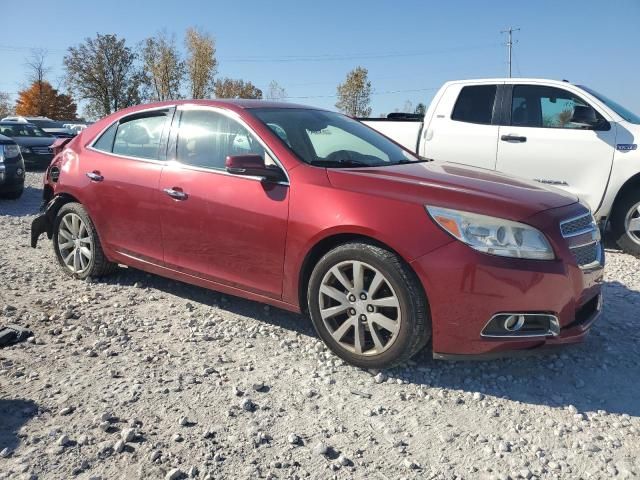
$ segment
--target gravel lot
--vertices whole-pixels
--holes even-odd
[[[29,173],[27,191],[20,201],[0,201],[0,324],[15,323],[31,326],[36,335],[28,342],[0,350],[0,478],[81,479],[146,478],[350,478],[383,479],[412,478],[632,478],[640,476],[640,260],[609,250],[605,290],[605,313],[585,343],[551,355],[480,362],[434,362],[425,351],[406,366],[383,372],[368,372],[348,366],[324,349],[304,317],[124,268],[110,278],[94,282],[70,281],[59,272],[49,241],[42,241],[37,251],[29,247],[29,226],[40,201],[40,174]]]

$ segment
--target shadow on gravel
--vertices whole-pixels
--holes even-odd
[[[0,399],[0,450],[7,448],[11,450],[15,450],[20,442],[17,434],[20,428],[38,413],[38,407],[33,401],[29,400],[15,399],[17,400]]]
[[[37,214],[39,210],[42,200],[42,189],[29,186],[26,186],[22,195],[19,199],[16,200],[0,199],[0,216],[4,215],[9,216],[19,217]]]

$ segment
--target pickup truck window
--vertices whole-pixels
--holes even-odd
[[[359,122],[340,114],[318,110],[290,108],[257,108],[250,110],[259,120],[269,127],[286,146],[303,161],[309,164],[329,168],[378,167],[417,162],[421,161],[418,157],[397,145],[383,136]]]
[[[584,100],[565,90],[553,87],[534,85],[515,85],[513,89],[511,111],[511,125],[515,126],[553,128],[579,129],[583,126],[571,122],[575,106],[589,106]],[[600,114],[596,112],[598,119],[604,121]]]
[[[491,124],[492,120],[497,89],[497,85],[476,85],[463,87],[458,97],[451,116],[452,120],[480,124]]]
[[[631,123],[640,125],[640,116],[632,112],[614,101],[603,95],[586,86],[580,85],[579,87],[586,91],[595,97],[617,113],[620,116],[627,121]]]

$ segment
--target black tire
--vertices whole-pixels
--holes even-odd
[[[95,278],[107,275],[111,273],[117,268],[117,264],[108,261],[104,253],[94,225],[86,211],[82,205],[73,201],[62,206],[58,212],[54,221],[53,228],[53,246],[57,259],[65,273],[75,278],[84,279],[91,277]],[[86,268],[80,272],[73,272],[65,263],[61,253],[58,239],[62,221],[64,217],[70,213],[74,214],[81,218],[92,241],[92,256]]]
[[[611,217],[612,238],[621,249],[627,253],[640,257],[640,232],[631,233],[627,230],[626,221],[632,210],[637,208],[640,203],[640,185],[637,188],[625,191],[617,201]]]
[[[19,188],[21,189],[9,192],[4,192],[0,193],[0,198],[12,200],[16,200],[20,198],[23,194],[24,188]]]
[[[376,245],[360,242],[355,242],[338,246],[323,256],[315,266],[310,278],[307,291],[307,298],[310,315],[317,334],[334,353],[347,362],[358,367],[379,369],[392,367],[409,359],[425,346],[431,336],[431,324],[426,297],[421,284],[415,273],[398,255]],[[334,339],[320,312],[320,290],[324,278],[332,268],[351,261],[362,262],[378,270],[383,276],[397,298],[402,319],[395,337],[385,351],[369,355],[359,354],[346,348],[339,342]],[[354,327],[349,327],[348,334],[355,336]],[[370,323],[365,329],[370,337]]]

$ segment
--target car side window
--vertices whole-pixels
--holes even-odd
[[[140,116],[134,116],[122,119],[118,124],[113,144],[112,152],[115,154],[132,157],[155,160],[159,159],[160,148],[161,144],[163,131],[167,122],[168,116],[166,111],[158,111],[148,115]]]
[[[177,159],[181,163],[204,168],[224,170],[227,156],[251,154],[256,154],[262,156],[267,164],[273,163],[256,137],[238,122],[215,111],[194,109],[182,111],[179,125],[177,145]]]
[[[466,86],[462,88],[455,105],[451,117],[452,120],[470,123],[483,124],[491,124],[492,120],[497,89],[497,85],[476,85],[472,86]]]
[[[114,143],[115,135],[118,125],[117,121],[109,127],[99,138],[93,145],[93,148],[101,151],[108,152],[112,152]]]
[[[511,111],[511,125],[518,126],[545,128],[561,128],[576,129],[583,128],[582,125],[571,123],[575,106],[590,107],[585,101],[570,92],[559,88],[535,85],[515,85],[513,89]],[[605,120],[597,111],[596,116],[599,121]]]

